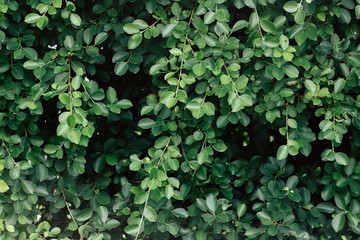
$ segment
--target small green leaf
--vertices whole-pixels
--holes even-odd
[[[10,188],[9,187],[4,180],[0,179],[0,193],[3,193],[9,190]]]
[[[213,116],[215,113],[215,107],[213,103],[209,102],[205,102],[203,106],[204,113],[209,116]]]
[[[177,208],[171,211],[174,216],[182,218],[188,218],[189,216],[188,212],[183,208]]]
[[[108,35],[108,33],[104,32],[102,32],[98,34],[95,38],[94,44],[97,45],[101,44],[102,43],[107,39]]]
[[[149,129],[151,128],[155,125],[155,121],[149,118],[143,118],[145,119],[141,119],[138,124],[139,127],[143,129]]]
[[[121,63],[117,63],[115,66],[114,70],[116,75],[120,76],[124,75],[128,70],[129,68],[129,66],[127,62],[119,62]]]
[[[215,212],[217,208],[218,205],[216,197],[212,194],[211,194],[207,196],[206,199],[206,204],[209,210],[213,212]]]
[[[108,217],[108,212],[107,208],[103,206],[99,206],[98,209],[98,214],[100,219],[104,224],[107,221]]]
[[[338,232],[343,229],[345,222],[345,218],[344,213],[339,213],[333,218],[332,222],[332,226],[336,233],[337,232]]]
[[[206,70],[205,64],[203,63],[199,63],[195,64],[192,68],[192,69],[195,74],[195,75],[200,76],[204,74]]]
[[[291,78],[297,78],[299,76],[299,72],[297,68],[294,66],[289,64],[287,65],[282,66],[282,68],[287,76]]]
[[[277,158],[278,160],[282,160],[286,158],[288,155],[288,147],[287,145],[283,145],[279,147],[277,153]]]
[[[316,86],[313,81],[309,80],[305,80],[305,86],[311,93],[315,93],[316,89]]]
[[[79,144],[81,136],[81,131],[79,129],[75,128],[74,128],[70,130],[67,134],[68,139],[72,142],[76,144]]]
[[[224,141],[223,141],[219,139],[213,144],[213,149],[219,152],[225,152],[227,150],[227,146],[225,145]]]
[[[234,32],[242,29],[247,27],[249,24],[247,21],[243,20],[240,20],[238,21],[233,25],[232,32]]]
[[[134,24],[130,23],[126,23],[123,27],[123,29],[127,34],[131,35],[136,34],[140,32],[139,28]]]
[[[77,26],[80,26],[81,24],[81,17],[77,14],[73,13],[70,15],[70,19],[72,23],[73,24]]]
[[[75,215],[75,219],[79,221],[85,221],[89,219],[90,219],[93,214],[93,213],[92,209],[88,208],[87,208],[83,210],[82,210]]]
[[[208,157],[208,153],[205,151],[203,151],[199,153],[197,157],[197,160],[199,163],[201,165],[207,161]]]
[[[152,222],[156,222],[157,218],[157,215],[154,209],[150,206],[146,206],[144,210],[144,214],[143,212],[145,218],[150,221]]]
[[[48,169],[44,164],[38,163],[35,168],[35,172],[37,177],[39,180],[39,181],[43,181],[47,179],[48,177]]]
[[[24,21],[29,24],[35,23],[40,19],[40,15],[35,13],[30,13],[25,17]]]
[[[283,50],[286,50],[288,48],[289,44],[289,40],[285,35],[281,35],[280,38],[280,44]]]
[[[169,24],[167,25],[166,25],[162,31],[162,37],[165,38],[170,37],[173,33],[175,30],[176,24]]]
[[[134,49],[138,47],[142,41],[143,37],[142,33],[137,33],[139,34],[136,34],[130,37],[128,41],[128,49]]]
[[[247,208],[245,204],[240,204],[237,208],[237,214],[238,218],[241,218],[246,212]]]
[[[285,3],[283,7],[286,12],[293,13],[297,11],[298,7],[298,3],[294,1],[289,1]]]
[[[35,190],[34,184],[30,181],[26,180],[22,180],[21,183],[21,185],[24,191],[28,194],[34,194],[34,188]]]
[[[274,23],[270,22],[272,21],[266,20],[261,20],[260,23],[262,29],[266,32],[274,34],[276,33],[276,27],[275,27]]]
[[[115,89],[111,87],[109,87],[106,93],[106,96],[108,100],[111,104],[115,103],[117,100],[117,94]]]
[[[345,82],[346,83],[344,79],[340,78],[339,79],[335,81],[334,88],[335,93],[337,93],[341,91],[345,86]]]
[[[341,165],[345,165],[349,164],[349,160],[348,156],[344,153],[340,152],[336,152],[335,155],[335,159],[337,163]]]
[[[107,154],[105,157],[105,159],[108,165],[113,166],[115,166],[117,163],[118,159],[115,154]]]

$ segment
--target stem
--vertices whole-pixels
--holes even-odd
[[[233,88],[235,91],[238,97],[239,99],[240,97],[240,96],[236,88],[236,86],[233,80],[232,81],[232,77],[231,77],[229,72],[225,64],[224,63],[224,67],[226,71],[228,76],[231,80]]]
[[[144,216],[145,208],[147,207],[148,203],[149,196],[151,189],[150,191],[150,187],[147,192],[146,200],[145,200],[143,213],[142,214],[139,225],[135,239],[136,240],[138,239],[140,233],[143,220]],[[169,144],[171,140],[172,136],[170,136],[168,141],[164,149],[156,166],[156,169],[158,169],[160,162],[163,162],[163,156],[166,150],[169,146]]]
[[[261,34],[262,41],[264,41],[264,37],[263,37],[261,29],[259,16],[257,10],[256,5],[255,8],[255,12],[257,20],[257,22],[259,30],[260,36]]]
[[[68,82],[69,91],[70,105],[70,114],[72,114],[72,100],[71,85],[71,61],[69,58],[69,62],[68,75],[69,75]]]
[[[288,123],[288,101],[286,104],[286,128],[287,132],[286,136],[287,140],[287,146],[288,144],[289,138]]]
[[[66,200],[66,199],[63,189],[62,191],[63,197],[65,201],[67,209],[72,220],[76,225],[76,222],[72,214],[70,209],[69,204]]]

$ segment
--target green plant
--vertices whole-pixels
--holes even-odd
[[[20,239],[200,239],[356,239],[360,233],[360,165],[358,159],[360,155],[360,55],[359,34],[360,2],[351,0],[308,0],[304,1],[260,0],[110,0],[92,1],[32,0],[22,1],[0,0],[0,240]]]

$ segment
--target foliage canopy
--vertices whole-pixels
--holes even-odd
[[[32,0],[22,1],[0,0],[0,240],[51,239],[226,239],[353,239],[360,235],[360,150],[360,53],[359,36],[360,2],[352,0],[307,0],[303,1],[263,0],[110,0],[92,1]]]

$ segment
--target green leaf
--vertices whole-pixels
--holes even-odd
[[[244,0],[245,5],[249,7],[250,8],[255,8],[256,6],[256,0]]]
[[[120,100],[117,104],[122,108],[120,109],[128,109],[132,107],[133,105],[130,100],[126,99],[124,99]]]
[[[155,121],[151,119],[147,118],[143,118],[145,119],[141,119],[138,124],[139,127],[143,129],[148,129],[152,128],[155,124]]]
[[[72,13],[70,16],[71,23],[77,26],[80,26],[81,24],[81,18],[78,14]]]
[[[270,22],[272,21],[266,20],[261,20],[260,23],[262,29],[266,32],[274,34],[276,33],[276,27],[275,27],[274,23]]]
[[[234,32],[242,29],[247,27],[249,24],[247,21],[243,20],[240,20],[238,21],[233,25],[232,32]]]
[[[282,66],[282,68],[287,76],[291,78],[297,78],[299,76],[299,72],[297,68],[294,66],[289,64],[287,65]]]
[[[212,194],[211,194],[206,197],[206,201],[205,201],[207,206],[210,211],[215,212],[217,208],[218,205],[216,197]]]
[[[216,14],[213,12],[207,12],[204,17],[204,23],[208,25],[214,22],[216,18]]]
[[[199,163],[201,165],[207,161],[208,159],[208,153],[206,151],[202,151],[198,154],[197,159],[197,160]]]
[[[169,141],[169,137],[165,136],[163,136],[159,138],[155,141],[154,146],[154,148],[159,149],[161,149],[165,147]]]
[[[108,35],[108,33],[104,32],[102,32],[98,34],[95,38],[94,44],[97,45],[101,44],[102,43],[107,39]]]
[[[24,20],[26,23],[31,24],[35,23],[40,19],[40,15],[35,13],[30,13],[27,15],[26,16]]]
[[[286,188],[287,186],[289,190],[291,190],[295,188],[298,183],[298,181],[299,181],[297,176],[293,176],[289,177],[286,183]]]
[[[24,191],[28,194],[34,194],[34,190],[35,188],[34,184],[30,181],[26,180],[22,180],[21,183],[21,185]]]
[[[360,5],[356,5],[355,10],[356,19],[360,19]]]
[[[215,150],[219,152],[225,152],[227,148],[227,147],[223,141],[219,139],[213,144],[214,151]]]
[[[115,154],[107,154],[105,157],[105,159],[108,165],[113,166],[115,166],[117,163],[118,159]]]
[[[111,104],[115,103],[117,100],[117,94],[115,89],[111,87],[109,87],[106,93],[106,96],[108,100]]]
[[[74,128],[70,130],[69,131],[67,134],[68,139],[72,142],[76,144],[79,144],[81,136],[81,131],[79,130],[80,129]]]
[[[23,48],[23,52],[26,57],[31,60],[37,60],[38,58],[38,53],[32,48]]]
[[[252,106],[252,99],[250,95],[244,94],[240,96],[240,100],[241,104],[248,107]]]
[[[266,213],[262,211],[257,213],[256,214],[256,215],[261,221],[264,225],[268,225],[272,224],[272,220],[270,216]]]
[[[71,50],[73,48],[74,44],[74,37],[70,35],[68,35],[65,37],[64,44],[65,48],[68,48],[66,49]]]
[[[296,32],[295,39],[298,44],[298,45],[302,45],[306,40],[308,36],[307,32],[303,30],[299,31],[297,34]]]
[[[103,206],[99,206],[97,210],[100,220],[104,223],[107,221],[108,217],[108,212],[107,208]]]
[[[4,73],[10,69],[10,64],[6,62],[2,63],[0,63],[0,72],[1,74]],[[24,68],[26,68],[25,65],[24,63]]]
[[[0,179],[0,193],[3,193],[9,190],[10,188],[9,187],[4,180]]]
[[[49,144],[45,146],[44,151],[44,152],[48,154],[52,154],[56,152],[59,148],[60,147],[52,144]]]
[[[340,152],[336,152],[335,155],[335,159],[337,163],[341,165],[345,165],[349,164],[349,160],[348,156],[344,153]]]
[[[309,80],[305,80],[305,86],[311,93],[315,93],[316,91],[316,86],[313,81]]]
[[[294,1],[289,1],[285,3],[283,7],[286,12],[293,13],[297,11],[298,7],[298,3]]]
[[[203,106],[204,113],[209,116],[213,116],[215,113],[215,107],[213,103],[209,102],[205,102]]]
[[[195,64],[192,68],[192,69],[195,74],[195,75],[200,76],[204,74],[206,70],[205,64],[203,63],[199,63]]]
[[[129,67],[128,63],[126,62],[119,62],[121,63],[117,63],[115,66],[114,71],[116,75],[121,76],[123,75],[128,71]]]
[[[128,43],[128,49],[134,49],[138,47],[142,41],[143,37],[142,33],[137,33],[139,34],[136,34],[130,37]]]
[[[286,158],[288,155],[288,147],[287,145],[283,145],[279,147],[277,153],[277,157],[275,157],[279,160],[282,160]]]
[[[35,171],[36,175],[39,180],[39,181],[43,181],[47,179],[48,177],[48,169],[44,164],[38,163],[36,166]]]
[[[140,32],[139,27],[134,24],[130,23],[126,23],[123,27],[123,29],[127,34],[132,35],[136,34]]]
[[[289,44],[289,40],[285,35],[281,35],[280,38],[280,44],[283,50],[286,50],[288,48]]]
[[[119,63],[127,59],[129,59],[127,58],[131,55],[127,52],[125,51],[120,51],[116,53],[115,53],[112,58],[112,62],[115,63]]]
[[[182,218],[186,218],[185,219],[189,217],[189,215],[187,211],[183,208],[177,208],[171,211],[174,216]]]
[[[134,236],[137,234],[139,228],[139,224],[131,224],[127,226],[126,226],[124,230],[127,234]],[[143,226],[143,223],[142,224]]]
[[[84,209],[79,212],[75,215],[75,219],[79,221],[83,221],[82,222],[87,220],[91,218],[93,214],[93,213],[92,209],[88,208]]]
[[[336,233],[337,232],[338,232],[343,229],[345,222],[345,217],[343,213],[339,213],[337,214],[336,214],[332,221],[332,226]]]
[[[227,115],[223,115],[219,117],[216,122],[216,125],[218,128],[222,128],[226,126],[229,122],[229,116]]]
[[[9,172],[9,176],[13,179],[15,179],[19,178],[20,174],[20,168],[16,166],[15,166],[11,168]]]
[[[169,24],[167,25],[166,25],[162,31],[162,37],[165,38],[170,37],[173,33],[175,30],[176,24]]]
[[[247,208],[245,204],[240,204],[237,208],[237,214],[238,218],[241,218],[246,212]]]
[[[6,225],[5,227],[7,231],[11,233],[15,232],[15,227],[12,225]]]
[[[340,78],[339,79],[335,81],[334,88],[335,93],[337,93],[341,91],[345,86],[346,83],[344,79]]]
[[[144,213],[143,213],[145,218],[150,221],[152,222],[156,222],[157,218],[157,215],[154,209],[150,206],[146,206],[144,209]]]

